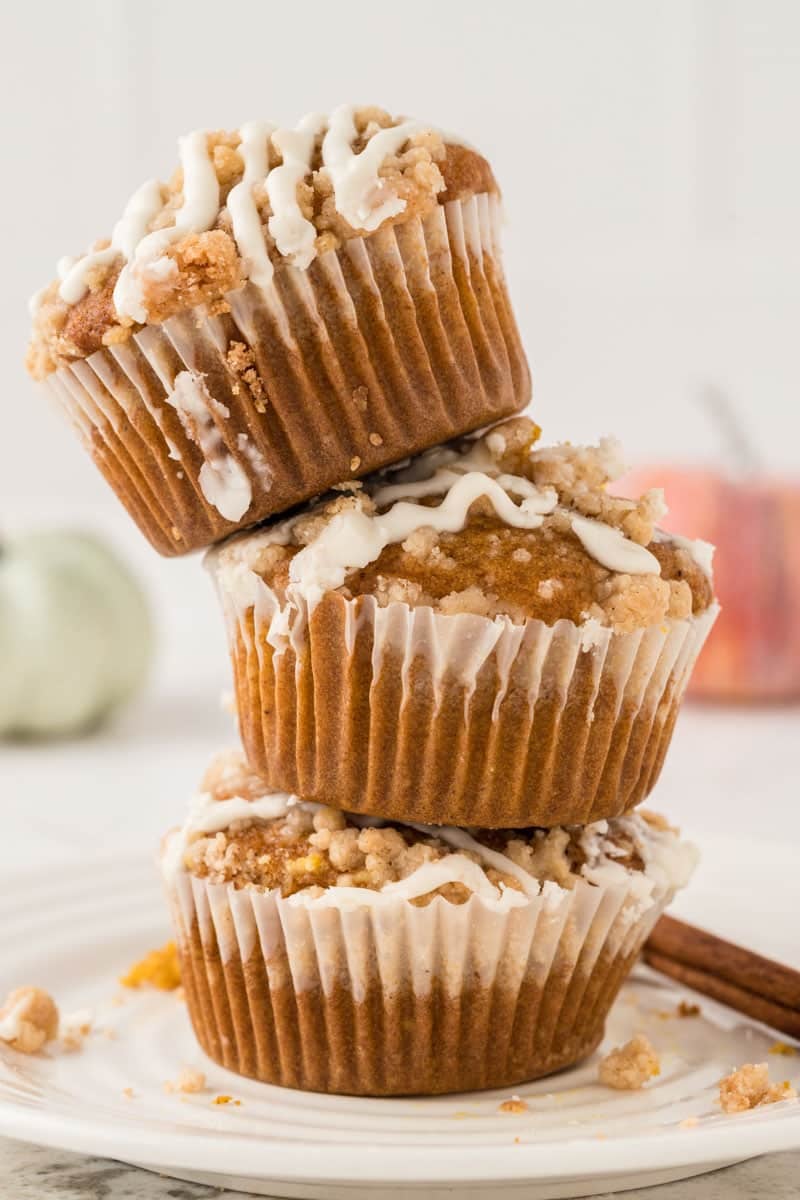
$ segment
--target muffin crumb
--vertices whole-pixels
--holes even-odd
[[[677,1016],[680,1018],[693,1018],[701,1015],[701,1008],[699,1004],[681,1000],[677,1007]]]
[[[257,368],[254,351],[244,343],[239,341],[232,341],[229,346],[226,355],[226,361],[231,372],[238,377],[245,386],[254,402],[254,406],[258,412],[265,413],[267,408],[265,389]],[[238,388],[234,388],[235,394]]]
[[[72,1014],[61,1021],[59,1031],[61,1044],[64,1050],[75,1051],[82,1049],[85,1038],[91,1033],[94,1021],[93,1014],[86,1010]]]
[[[175,1081],[166,1081],[163,1088],[167,1093],[196,1094],[206,1090],[206,1077],[204,1073],[192,1068],[183,1068]]]
[[[505,1114],[523,1114],[531,1110],[528,1103],[515,1094],[509,1099],[501,1103],[498,1107],[498,1112]]]
[[[787,1043],[780,1041],[776,1041],[770,1048],[768,1052],[775,1055],[790,1057],[797,1055],[797,1048]]]
[[[0,1040],[20,1052],[27,1054],[36,1054],[49,1042],[58,1036],[59,1016],[57,1005],[48,992],[36,986],[24,986],[10,992],[0,1010]]]
[[[793,1100],[797,1098],[797,1091],[787,1080],[774,1085],[770,1080],[768,1063],[743,1065],[721,1080],[719,1086],[719,1101],[723,1111],[727,1114],[738,1113],[785,1100]]]
[[[169,991],[176,989],[180,983],[180,972],[176,946],[172,940],[159,949],[152,950],[142,959],[131,967],[127,973],[119,979],[123,986],[134,989],[144,986],[151,986],[160,990]]]
[[[639,1090],[650,1080],[660,1074],[661,1065],[659,1055],[646,1036],[639,1034],[624,1045],[613,1049],[599,1064],[598,1073],[600,1082],[609,1087],[619,1090]]]

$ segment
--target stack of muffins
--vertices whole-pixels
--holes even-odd
[[[606,487],[622,470],[616,443],[538,448],[538,427],[519,413],[531,398],[528,370],[509,302],[499,251],[500,198],[489,164],[479,153],[431,126],[345,105],[286,130],[255,121],[233,133],[197,131],[180,140],[181,167],[168,185],[148,181],[131,198],[109,241],[59,265],[59,278],[35,298],[30,368],[56,394],[107,480],[157,551],[174,555],[205,547],[226,617],[243,749],[214,760],[184,826],[165,837],[162,858],[192,1022],[206,1054],[233,1071],[284,1086],[365,1095],[432,1093],[514,1085],[571,1064],[597,1047],[608,1010],[658,915],[691,873],[695,853],[661,817],[635,811],[658,777],[690,670],[716,614],[707,547],[659,532],[661,493],[621,500]]]

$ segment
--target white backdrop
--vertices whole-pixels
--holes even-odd
[[[3,278],[0,350],[7,364],[0,515],[4,520],[66,504],[106,511],[115,505],[67,429],[48,409],[22,371],[29,294],[52,276],[55,259],[107,233],[132,187],[151,174],[168,175],[176,162],[176,136],[195,126],[232,127],[257,114],[292,122],[306,110],[352,99],[418,115],[460,132],[489,155],[505,193],[507,267],[534,373],[535,411],[549,438],[589,439],[609,430],[621,434],[633,455],[713,456],[719,441],[695,399],[709,381],[730,393],[765,460],[789,469],[800,460],[800,246],[800,164],[796,137],[800,98],[800,6],[792,0],[497,0],[408,0],[394,6],[346,0],[278,5],[257,0],[50,0],[27,0],[4,19],[0,66],[6,94],[3,109],[4,186],[0,191]]]

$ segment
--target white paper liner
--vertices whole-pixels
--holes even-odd
[[[397,1094],[508,1085],[561,1068],[590,1052],[599,1041],[608,1009],[649,932],[673,893],[671,888],[656,884],[649,901],[642,901],[641,884],[593,886],[581,879],[570,893],[549,886],[540,897],[503,910],[473,896],[465,905],[452,905],[439,896],[424,908],[397,898],[363,906],[321,907],[294,897],[203,881],[184,872],[167,880],[190,1013],[203,1049],[230,1069],[282,1085],[361,1094]]]
[[[428,823],[495,826],[579,824],[622,813],[646,797],[657,779],[691,670],[718,612],[716,604],[698,616],[621,634],[592,623],[580,627],[564,619],[551,626],[534,619],[517,626],[509,618],[438,614],[432,607],[392,603],[382,608],[371,595],[349,600],[329,593],[310,617],[303,607],[281,610],[277,595],[247,565],[224,550],[209,557],[224,610],[235,671],[237,705],[246,753],[271,785],[346,809]],[[351,717],[355,701],[368,699],[370,720],[353,727]],[[438,804],[424,796],[428,777],[439,790]],[[349,754],[358,767],[347,771]]]
[[[104,348],[49,375],[47,383],[104,474],[145,534],[162,553],[177,554],[202,546],[317,494],[341,480],[360,475],[517,411],[530,399],[529,375],[509,304],[499,258],[499,198],[482,193],[438,206],[430,214],[386,227],[319,257],[307,271],[284,266],[265,292],[249,284],[229,296],[230,313],[212,317],[197,309],[145,327],[126,342]],[[238,520],[222,514],[219,494],[201,483],[201,468],[220,470],[248,482],[252,501]],[[264,394],[257,397],[227,363],[226,352],[237,341],[253,351]],[[177,382],[205,417],[214,437],[199,439],[171,402]],[[222,509],[230,514],[231,499],[223,494]]]
[[[169,895],[179,937],[188,939],[196,922],[204,945],[218,949],[223,965],[237,956],[244,965],[255,952],[296,991],[319,989],[329,995],[334,984],[346,983],[356,1001],[364,1000],[368,987],[377,981],[386,995],[410,987],[417,996],[429,993],[433,979],[443,980],[448,994],[457,995],[468,986],[492,987],[498,982],[516,990],[527,974],[544,983],[558,950],[562,966],[566,960],[590,968],[602,949],[614,957],[642,943],[674,892],[657,883],[646,901],[636,883],[598,886],[579,880],[571,891],[553,888],[519,906],[491,906],[474,894],[465,904],[455,905],[437,896],[426,906],[416,906],[401,898],[383,897],[380,904],[317,906],[300,893],[285,899],[279,893],[212,883],[183,871],[169,881]]]

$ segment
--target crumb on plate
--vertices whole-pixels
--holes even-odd
[[[53,998],[44,990],[35,986],[24,986],[10,992],[0,1010],[0,1040],[22,1053],[34,1054],[40,1051],[45,1044],[55,1039],[58,1033],[59,1013]]]
[[[614,1048],[599,1064],[598,1073],[600,1082],[607,1086],[620,1090],[638,1090],[647,1082],[660,1074],[660,1057],[648,1038],[642,1034],[638,1034],[623,1046]]]
[[[145,957],[135,964],[130,969],[120,980],[123,986],[134,989],[146,985],[167,991],[176,990],[180,985],[180,973],[175,943],[171,941],[160,948],[150,951]]]
[[[518,1114],[522,1114],[530,1111],[528,1103],[515,1094],[511,1098],[501,1103],[498,1108],[498,1112],[503,1113]]]
[[[242,1102],[229,1095],[222,1094],[215,1097],[212,1102],[215,1105],[223,1106],[228,1105],[239,1106]]]
[[[695,1003],[691,1003],[681,1000],[677,1007],[677,1016],[680,1018],[692,1018],[701,1015],[701,1008],[699,1004]]]
[[[776,1041],[770,1048],[768,1052],[771,1054],[789,1057],[793,1057],[798,1053],[797,1048],[787,1043],[780,1041]]]
[[[164,1090],[169,1093],[196,1094],[206,1089],[206,1077],[204,1073],[192,1068],[183,1068],[175,1081],[165,1081]]]
[[[797,1098],[797,1092],[787,1080],[774,1085],[770,1080],[768,1063],[743,1065],[721,1080],[719,1086],[719,1099],[723,1112],[731,1114],[747,1111],[764,1105]]]
[[[92,1030],[94,1018],[92,1013],[87,1010],[82,1010],[63,1018],[60,1024],[59,1031],[62,1048],[67,1051],[75,1051],[82,1048],[84,1040]]]

